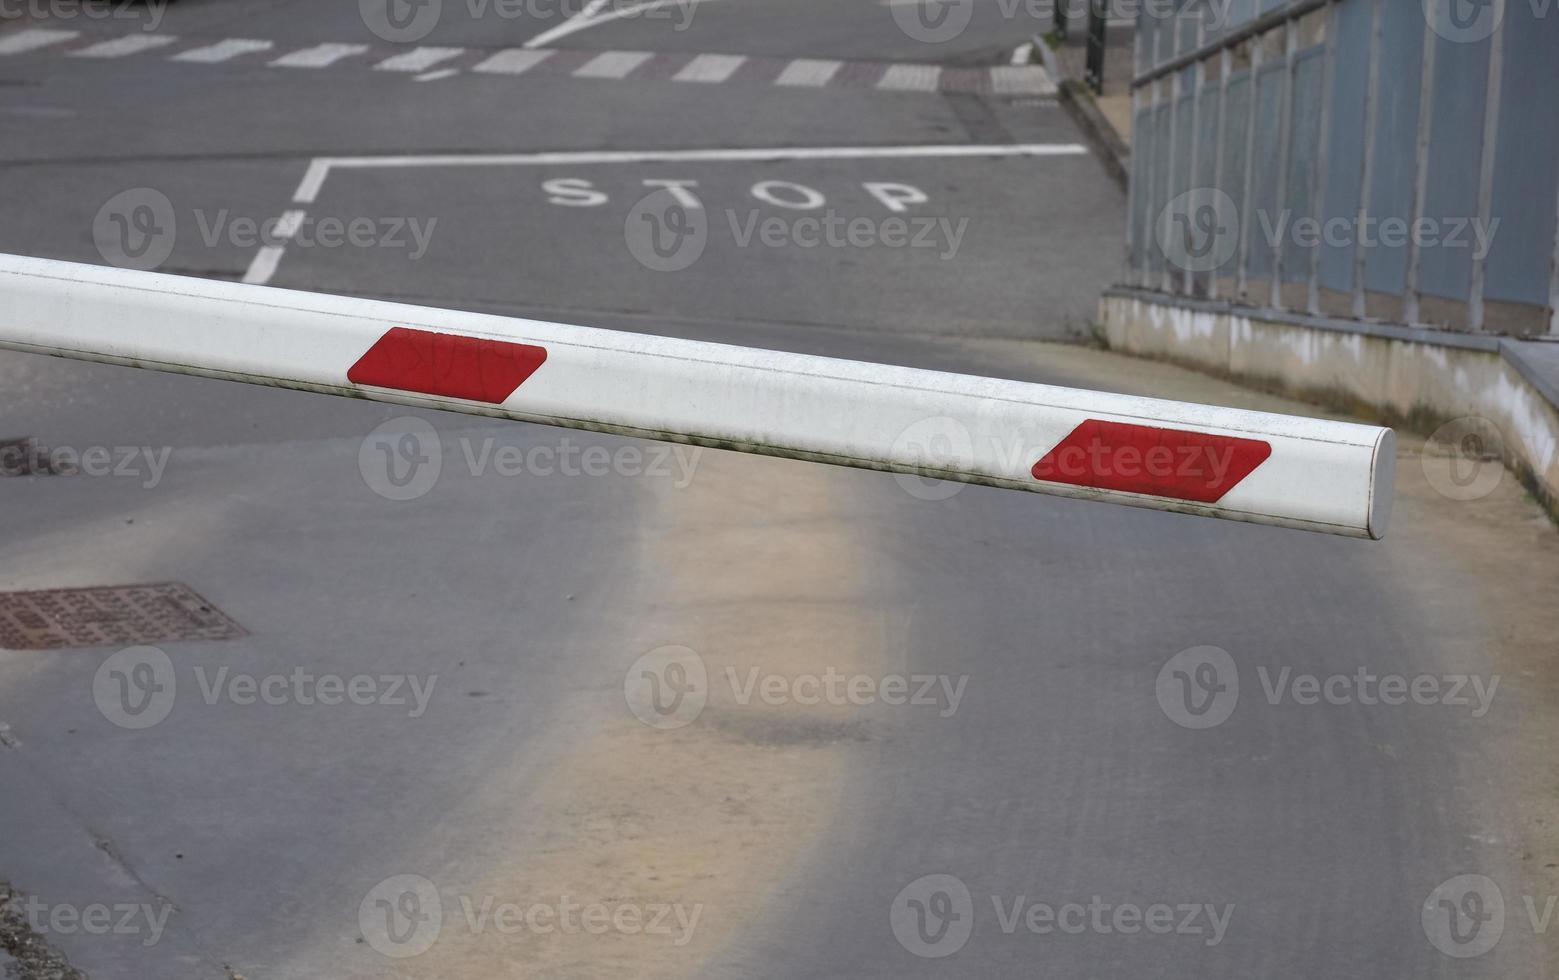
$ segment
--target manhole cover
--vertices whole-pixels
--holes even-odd
[[[207,641],[231,639],[247,635],[245,630],[187,586],[177,583],[0,593],[0,648],[15,650],[39,650],[119,645],[126,646],[174,641]]]

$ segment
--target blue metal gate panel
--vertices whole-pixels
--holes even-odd
[[[1507,3],[1504,30],[1501,100],[1491,214],[1499,219],[1488,258],[1485,294],[1488,298],[1548,306],[1554,252],[1556,209],[1559,204],[1559,82],[1559,2],[1550,6],[1546,17],[1539,17],[1528,2]]]
[[[1379,239],[1379,222],[1392,217],[1411,222],[1413,189],[1416,178],[1416,142],[1420,97],[1421,62],[1424,27],[1422,8],[1416,3],[1386,0],[1380,48],[1380,87],[1375,130],[1375,168],[1372,181],[1370,216],[1376,223],[1368,232],[1375,241]],[[1381,243],[1365,249],[1365,284],[1369,290],[1398,294],[1405,290],[1408,250],[1406,243],[1389,247]]]
[[[1369,50],[1373,0],[1356,0],[1340,4],[1337,11],[1332,94],[1322,220],[1342,219],[1347,224],[1335,238],[1349,243],[1332,245],[1323,240],[1319,262],[1320,283],[1326,288],[1343,293],[1352,292],[1354,252],[1351,244],[1362,198],[1361,185],[1365,147],[1365,115],[1369,73]]]

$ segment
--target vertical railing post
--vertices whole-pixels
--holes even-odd
[[[1249,269],[1254,173],[1255,133],[1258,116],[1259,92],[1259,77],[1264,61],[1263,46],[1260,37],[1252,40],[1253,47],[1249,79],[1250,91],[1246,131],[1245,168],[1240,207],[1240,219],[1241,223],[1237,280],[1237,294],[1242,300],[1248,297],[1248,279]]]
[[[1125,270],[1124,281],[1130,281],[1135,277],[1141,232],[1137,227],[1138,213],[1136,204],[1141,192],[1140,184],[1142,171],[1140,165],[1143,146],[1141,127],[1141,89],[1133,87],[1130,94],[1130,115],[1133,132],[1128,163],[1125,241]]]
[[[1402,305],[1402,317],[1405,323],[1412,325],[1420,322],[1420,267],[1421,255],[1420,238],[1416,230],[1420,227],[1425,211],[1430,162],[1430,146],[1432,133],[1434,69],[1438,36],[1427,16],[1424,33],[1415,155],[1416,163],[1408,241],[1408,255],[1405,287]]]
[[[1364,148],[1361,169],[1359,206],[1356,225],[1352,237],[1352,317],[1364,320],[1367,311],[1365,282],[1367,263],[1367,255],[1360,241],[1370,213],[1377,141],[1376,134],[1380,88],[1380,73],[1383,13],[1386,0],[1373,0],[1364,113]]]
[[[1169,97],[1169,115],[1166,159],[1167,163],[1165,198],[1165,206],[1175,198],[1179,103],[1183,87],[1181,71],[1176,71],[1171,74]],[[1169,255],[1166,251],[1161,279],[1161,290],[1167,293],[1173,292],[1173,274]],[[1178,36],[1179,22],[1176,18],[1175,32]]]
[[[1108,16],[1104,8],[1107,0],[1091,0],[1089,6],[1086,36],[1086,55],[1084,81],[1098,94],[1103,93]]]
[[[1192,216],[1197,215],[1205,189],[1199,186],[1201,98],[1205,81],[1206,59],[1197,61],[1193,69],[1191,99],[1190,153],[1188,163],[1187,184],[1188,192],[1192,195],[1190,203]],[[1192,262],[1187,262],[1183,271],[1182,294],[1189,296],[1193,294],[1193,283]],[[1196,46],[1201,46],[1206,21],[1199,18]]]
[[[1315,166],[1311,175],[1310,196],[1315,219],[1321,223],[1322,231],[1321,239],[1311,251],[1307,279],[1306,310],[1313,315],[1320,314],[1320,262],[1325,243],[1324,223],[1326,219],[1325,199],[1328,188],[1327,176],[1329,164],[1332,107],[1335,85],[1337,30],[1339,17],[1338,4],[1334,2],[1328,6],[1326,13],[1321,100],[1319,115],[1320,129]]]
[[[1482,228],[1487,228],[1490,221],[1498,135],[1498,121],[1500,108],[1503,64],[1504,0],[1493,0],[1496,29],[1489,39],[1488,73],[1478,188],[1478,220]],[[1468,328],[1475,331],[1484,329],[1485,320],[1485,289],[1487,256],[1473,253],[1468,302]]]
[[[1132,69],[1133,87],[1136,88],[1135,80],[1146,71],[1149,66],[1147,61],[1144,25],[1150,15],[1145,6],[1138,10],[1133,38],[1133,65]]]
[[[1215,154],[1213,185],[1216,193],[1224,193],[1225,173],[1225,144],[1227,133],[1227,97],[1232,66],[1232,50],[1226,46],[1220,51],[1220,72],[1217,111],[1216,131],[1213,150]],[[1215,300],[1219,295],[1218,283],[1221,267],[1210,270],[1208,282],[1208,297]],[[1220,235],[1224,234],[1220,222],[1219,229]]]
[[[1294,86],[1298,28],[1294,19],[1290,18],[1284,22],[1285,65],[1282,80],[1279,140],[1279,160],[1278,183],[1275,203],[1279,213],[1271,217],[1268,227],[1282,227],[1285,233],[1278,235],[1273,244],[1271,260],[1272,264],[1268,306],[1273,309],[1282,309],[1282,288],[1285,235],[1290,231],[1288,222],[1282,220],[1281,215],[1286,206],[1291,173]]]
[[[1550,335],[1559,336],[1559,181],[1556,181],[1555,206],[1555,230],[1553,254],[1551,264],[1551,275],[1549,304],[1550,308],[1550,318],[1549,331]]]
[[[1157,123],[1159,83],[1156,79],[1148,83],[1147,107],[1145,132],[1133,134],[1133,153],[1141,152],[1144,144],[1147,155],[1141,172],[1146,182],[1146,196],[1143,209],[1143,244],[1140,262],[1139,283],[1142,288],[1151,288],[1151,257],[1157,241],[1157,183],[1156,170],[1159,154]]]

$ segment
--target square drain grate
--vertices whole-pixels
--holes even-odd
[[[12,592],[0,592],[0,648],[15,650],[41,650],[111,646],[128,646],[176,641],[210,641],[231,639],[248,635],[243,628],[187,586],[177,583]]]

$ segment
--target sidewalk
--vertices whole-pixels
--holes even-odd
[[[1043,62],[1058,84],[1060,101],[1098,149],[1111,175],[1124,190],[1128,181],[1132,120],[1130,84],[1133,72],[1134,24],[1117,23],[1107,27],[1102,92],[1097,93],[1085,82],[1087,59],[1086,24],[1079,22],[1073,24],[1065,38],[1058,38],[1054,32],[1034,38],[1035,57]]]
[[[1111,124],[1123,143],[1129,148],[1131,140],[1131,113],[1130,84],[1133,73],[1134,26],[1119,24],[1107,28],[1102,93],[1094,93],[1090,87],[1082,86],[1100,112]],[[1057,40],[1053,50],[1061,77],[1082,84],[1086,72],[1087,40],[1085,28],[1072,27],[1065,39]]]

